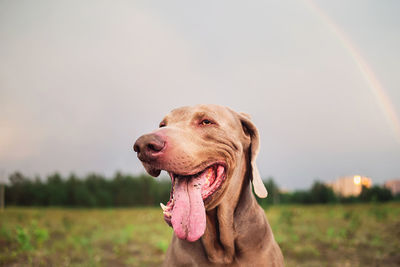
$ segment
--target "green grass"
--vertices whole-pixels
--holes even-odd
[[[0,214],[0,265],[29,266],[160,266],[172,235],[172,229],[165,224],[160,208],[104,209],[21,208],[8,208]],[[267,209],[266,213],[276,238],[282,249],[287,266],[400,266],[400,203],[382,204],[332,205],[300,206],[273,206]]]

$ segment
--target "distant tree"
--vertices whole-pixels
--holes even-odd
[[[85,185],[87,190],[94,200],[92,202],[93,206],[107,207],[112,205],[112,195],[109,188],[110,188],[110,182],[107,180],[102,176],[95,174],[89,174],[85,179]]]
[[[268,192],[268,196],[265,198],[260,198],[256,197],[260,205],[264,207],[274,204],[278,204],[280,201],[281,194],[279,188],[271,176],[268,179],[264,184]]]
[[[48,198],[47,201],[48,205],[53,206],[60,206],[65,205],[66,202],[67,204],[67,196],[68,196],[66,188],[65,183],[59,173],[55,173],[47,177],[47,194]]]
[[[314,203],[332,203],[337,201],[337,200],[336,196],[331,187],[329,187],[323,183],[319,181],[315,181],[311,188],[310,193],[311,202]]]
[[[119,206],[123,206],[142,205],[143,200],[140,197],[140,190],[139,183],[135,177],[128,175],[123,175],[119,172],[117,172],[114,177],[113,184],[112,182],[114,194],[113,197],[113,201],[114,205]]]
[[[29,197],[30,192],[28,192],[29,180],[23,176],[24,175],[19,172],[14,172],[9,176],[10,186],[7,186],[5,196],[7,205],[25,205],[29,204]]]
[[[46,203],[47,199],[47,195],[46,184],[43,183],[39,176],[37,176],[32,183],[31,187],[32,193],[31,192],[32,197],[31,201],[30,199],[31,205],[38,206],[44,206],[48,203]]]
[[[166,204],[167,202],[170,198],[171,185],[171,181],[168,179],[156,179],[155,184],[154,182],[152,192],[154,204],[157,205],[160,203]]]
[[[24,176],[19,172],[16,172],[12,173],[9,177],[9,181],[10,181],[12,185],[20,185],[26,180]]]
[[[305,190],[299,190],[292,193],[291,192],[290,199],[289,197],[291,203],[311,204],[313,203],[313,201],[310,192]]]
[[[65,184],[67,193],[67,200],[66,205],[69,206],[74,206],[78,204],[77,189],[80,185],[79,186],[80,182],[78,179],[75,174],[72,173],[68,178]]]
[[[364,202],[384,202],[392,200],[393,198],[391,191],[386,188],[378,186],[374,186],[370,188],[363,186],[361,194],[359,195],[359,199]]]
[[[65,183],[67,195],[67,201],[65,205],[68,206],[91,207],[95,207],[97,203],[97,201],[93,193],[89,188],[85,180],[84,179],[80,179],[73,174],[71,174],[68,179]]]

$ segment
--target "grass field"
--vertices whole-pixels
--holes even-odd
[[[8,208],[0,214],[0,266],[159,266],[162,261],[173,231],[164,222],[160,208],[100,209],[23,208]],[[298,206],[273,206],[265,211],[276,238],[282,249],[287,266],[400,266],[400,203],[390,203],[386,204],[377,204]]]

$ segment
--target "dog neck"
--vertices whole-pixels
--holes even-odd
[[[215,208],[206,212],[207,218],[207,225],[206,230],[201,240],[203,245],[204,250],[210,262],[218,264],[228,264],[232,263],[238,248],[236,244],[241,243],[240,239],[245,238],[248,221],[252,220],[251,213],[256,212],[255,206],[258,205],[256,200],[252,192],[250,180],[250,170],[247,165],[247,161],[244,159],[239,169],[243,172],[236,174],[242,177],[239,181],[242,182],[233,190],[229,190],[220,204]]]

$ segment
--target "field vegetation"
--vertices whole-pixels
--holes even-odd
[[[0,215],[0,266],[160,266],[173,231],[164,223],[161,208],[116,208],[110,209],[33,208],[7,207]],[[282,249],[287,266],[400,266],[400,202],[389,202],[384,204],[374,203],[369,204],[327,205],[274,205],[267,208],[266,213],[274,232],[275,237]]]

